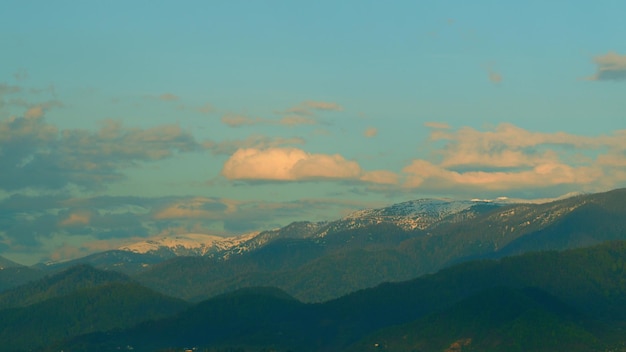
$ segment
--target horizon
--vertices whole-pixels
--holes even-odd
[[[241,233],[223,234],[203,233],[185,232],[166,234],[158,234],[153,236],[136,238],[129,238],[117,244],[117,247],[113,247],[102,251],[96,251],[83,256],[63,258],[57,261],[48,260],[23,263],[1,255],[0,257],[20,265],[29,266],[59,264],[82,258],[92,254],[96,254],[112,250],[119,250],[136,252],[133,248],[137,250],[143,248],[149,241],[157,241],[174,238],[204,237],[213,239],[220,238],[225,240],[229,238],[244,238],[267,231],[277,230],[282,227],[262,229]],[[442,197],[438,198],[434,197],[413,199],[385,205],[379,208],[364,208],[355,210],[340,218],[336,218],[318,221],[321,222],[330,222],[347,218],[364,210],[372,210],[390,207],[394,205],[424,200],[439,200],[452,202],[456,201],[482,203],[487,203],[503,201],[507,204],[544,204],[558,201],[589,194],[580,192],[570,192],[566,194],[555,198],[527,199],[511,198],[504,196],[498,197],[494,199],[455,199]],[[305,219],[300,219],[284,225],[285,227],[297,222],[308,221]],[[620,190],[621,188],[606,191],[608,192]],[[200,242],[193,242],[196,244],[202,243]]]
[[[131,241],[160,236],[193,233],[225,236],[280,227],[299,220],[332,220],[354,211],[429,197],[457,199],[552,199],[574,192],[593,193],[626,187],[626,102],[623,98],[626,81],[626,28],[620,25],[626,2],[548,4],[537,1],[515,4],[449,1],[416,3],[403,0],[392,5],[371,1],[292,3],[277,1],[254,3],[239,0],[209,3],[191,0],[183,3],[121,2],[95,3],[10,1],[0,5],[0,38],[5,47],[0,77],[0,256],[18,262],[63,261],[118,247]]]

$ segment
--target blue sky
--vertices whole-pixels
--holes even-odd
[[[25,263],[72,258],[152,236],[189,232],[228,235],[272,228],[297,220],[329,220],[358,209],[425,197],[476,198],[504,196],[530,199],[556,197],[572,191],[595,192],[626,186],[626,29],[622,19],[626,4],[622,1],[531,1],[523,2],[471,1],[230,1],[5,1],[0,4],[0,41],[3,47],[0,80],[0,255]]]

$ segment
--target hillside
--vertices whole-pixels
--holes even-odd
[[[47,300],[52,298],[69,294],[80,289],[90,288],[111,283],[126,283],[131,282],[130,278],[118,272],[98,270],[88,265],[79,265],[65,270],[56,274],[50,275],[4,292],[0,293],[0,309],[25,306]]]
[[[573,308],[564,304],[557,298],[535,288],[515,289],[504,287],[495,287],[484,290],[457,303],[444,311],[431,314],[414,322],[384,329],[353,345],[349,351],[477,351],[592,351],[603,347],[598,337],[588,330],[590,324]]]
[[[538,252],[498,260],[475,261],[457,265],[434,274],[401,283],[388,283],[320,304],[303,304],[276,290],[247,290],[219,296],[201,303],[174,317],[149,323],[125,331],[86,335],[60,346],[69,350],[74,346],[92,350],[110,350],[120,346],[131,346],[137,351],[152,351],[170,346],[230,347],[257,351],[265,347],[281,351],[333,351],[346,349],[352,345],[355,350],[366,350],[364,346],[398,346],[387,350],[402,350],[439,351],[457,346],[465,351],[541,350],[572,351],[604,350],[626,342],[621,327],[626,325],[626,241],[621,241],[562,252]]]
[[[48,299],[25,307],[4,309],[0,311],[0,339],[3,351],[40,349],[50,345],[62,339],[95,331],[103,331],[130,327],[140,322],[168,316],[180,311],[188,305],[184,302],[161,295],[134,283],[121,283],[117,282],[90,288],[80,289],[69,294]]]

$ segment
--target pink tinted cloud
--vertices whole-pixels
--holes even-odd
[[[222,172],[223,176],[231,180],[295,181],[316,180],[347,180],[389,184],[397,181],[393,173],[386,171],[364,171],[357,162],[349,160],[338,154],[318,154],[308,153],[300,149],[288,147],[282,148],[271,148],[265,149],[247,148],[237,150],[225,163]]]
[[[612,134],[592,137],[569,134],[564,132],[544,133],[529,131],[510,124],[503,123],[490,130],[482,131],[467,127],[456,130],[434,129],[431,133],[431,140],[448,142],[436,153],[438,160],[415,159],[403,169],[405,187],[440,190],[460,188],[468,188],[488,190],[533,189],[563,185],[584,187],[590,189],[602,189],[613,187],[626,180],[625,174],[626,158],[626,132],[617,130]]]

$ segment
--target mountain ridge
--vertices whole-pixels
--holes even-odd
[[[321,303],[301,303],[280,290],[251,288],[218,296],[199,303],[174,316],[140,325],[126,330],[80,336],[56,347],[64,350],[78,345],[94,350],[113,350],[121,346],[130,346],[138,352],[153,351],[173,346],[258,351],[264,348],[279,351],[360,351],[441,351],[460,342],[469,351],[485,350],[494,351],[555,351],[606,351],[626,342],[621,327],[626,325],[626,285],[622,279],[626,269],[626,241],[614,241],[591,247],[563,251],[535,252],[501,259],[467,262],[409,281],[382,284]]]

